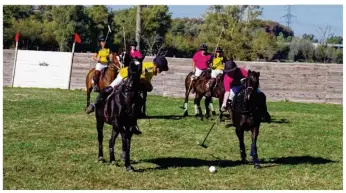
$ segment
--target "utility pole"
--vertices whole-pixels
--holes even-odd
[[[140,50],[140,41],[141,37],[140,39],[141,29],[141,5],[138,5],[137,8],[136,24],[136,36],[137,46],[137,50]]]
[[[285,18],[287,26],[287,27],[291,27],[290,26],[292,22],[292,18],[297,17],[291,14],[291,5],[288,5],[287,14],[281,17],[281,18]]]

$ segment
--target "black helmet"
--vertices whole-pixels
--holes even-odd
[[[238,68],[235,62],[231,59],[231,60],[226,61],[224,65],[224,72],[226,73],[231,72],[237,69]]]
[[[135,46],[136,47],[137,46],[137,42],[135,40],[131,40],[129,43],[130,46]]]
[[[200,50],[205,50],[205,52],[208,48],[206,44],[202,44],[200,47]]]
[[[216,52],[223,52],[222,48],[221,47],[217,47]]]
[[[168,69],[168,64],[167,59],[163,56],[157,56],[153,61],[156,66],[158,67],[161,72],[164,71],[168,71],[169,67]]]
[[[100,43],[102,41],[106,41],[105,40],[104,36],[100,36],[99,39]]]

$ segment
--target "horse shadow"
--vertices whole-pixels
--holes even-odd
[[[283,124],[287,124],[291,122],[290,121],[286,119],[282,118],[280,119],[274,118],[272,118],[271,123]]]
[[[140,161],[143,162],[147,162],[157,165],[153,168],[139,169],[138,172],[143,172],[153,170],[160,170],[179,167],[208,167],[212,165],[222,168],[239,166],[244,164],[239,160],[223,160],[216,158],[216,160],[206,160],[195,158],[168,157],[163,158],[147,159]],[[260,163],[265,164],[277,164],[275,165],[264,166],[264,168],[269,167],[273,167],[279,165],[293,165],[308,164],[315,165],[333,163],[338,162],[320,157],[306,156],[290,156],[286,157],[272,158],[261,160]],[[253,163],[249,162],[248,164],[250,165]]]

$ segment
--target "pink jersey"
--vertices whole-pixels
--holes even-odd
[[[239,71],[237,70],[234,75],[233,77],[228,76],[227,72],[224,77],[224,86],[225,92],[229,92],[232,87],[236,86],[240,86],[240,79],[245,78],[248,76],[248,72],[247,70],[243,68],[239,68]]]
[[[138,50],[136,50],[132,51],[131,49],[130,54],[132,58],[142,58],[142,55],[140,51]]]
[[[208,68],[208,61],[211,57],[212,56],[208,53],[205,54],[207,55],[202,55],[201,51],[197,51],[193,57],[193,61],[195,64],[196,68],[201,69],[199,70],[204,70]]]

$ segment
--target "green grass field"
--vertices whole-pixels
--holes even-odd
[[[120,166],[97,162],[97,137],[94,114],[88,115],[84,114],[85,100],[85,92],[64,90],[11,88],[4,87],[3,116],[4,114],[3,149],[3,173],[4,189],[248,189],[342,189],[342,105],[310,104],[287,102],[268,102],[268,108],[274,120],[273,124],[262,124],[258,141],[258,152],[263,168],[259,170],[253,169],[252,165],[239,165],[238,141],[233,127],[225,128],[226,123],[220,123],[211,133],[206,143],[209,148],[205,149],[197,145],[205,136],[215,119],[201,121],[192,116],[185,118],[179,117],[184,112],[179,108],[184,100],[155,96],[148,96],[148,114],[157,118],[139,120],[142,136],[133,136],[131,158],[134,168],[142,171],[134,173],[126,172],[120,159],[121,139],[116,141],[116,158]],[[107,125],[104,131],[104,152],[106,160],[109,161],[108,149],[111,127]],[[250,132],[245,135],[247,154],[250,154]],[[210,165],[216,166],[217,171],[214,175],[207,170]],[[193,106],[191,101],[189,111],[193,115]],[[168,117],[175,114],[173,118]]]

